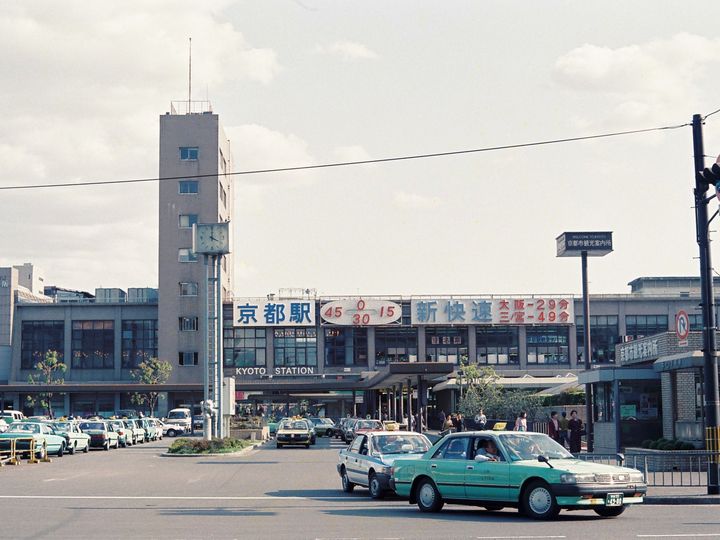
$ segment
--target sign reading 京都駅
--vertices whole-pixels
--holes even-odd
[[[574,304],[572,298],[554,297],[525,297],[523,298],[452,299],[412,299],[411,304],[411,323],[415,325],[434,324],[510,324],[514,325],[533,324],[537,325],[550,324],[574,324]]]
[[[354,298],[333,301],[323,304],[320,309],[321,318],[324,322],[341,325],[366,326],[391,324],[399,321],[402,313],[401,306],[395,302],[379,299],[373,299]]]
[[[315,326],[315,304],[313,300],[286,300],[276,301],[253,298],[235,298],[233,305],[233,326],[237,327],[298,326]]]

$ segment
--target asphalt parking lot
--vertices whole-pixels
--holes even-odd
[[[716,506],[647,506],[631,509],[617,519],[601,519],[592,512],[563,512],[555,522],[534,522],[509,509],[497,512],[449,505],[438,515],[421,514],[416,507],[398,499],[370,500],[365,489],[357,488],[353,494],[343,494],[335,467],[340,442],[321,438],[315,447],[277,449],[270,443],[244,456],[164,458],[161,454],[173,440],[165,440],[124,449],[53,458],[53,463],[28,464],[0,469],[0,538],[25,539],[48,538],[160,538],[164,539],[229,538],[506,538],[720,538],[720,521]]]

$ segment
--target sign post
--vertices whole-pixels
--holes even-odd
[[[690,328],[689,316],[684,310],[680,310],[676,315],[676,320],[675,322],[676,334],[678,338],[678,346],[688,346],[688,339]]]
[[[612,232],[565,232],[556,238],[557,248],[557,257],[581,257],[583,312],[584,336],[584,364],[585,370],[590,370],[592,353],[587,268],[587,256],[603,256],[613,251],[612,246]],[[586,414],[587,452],[593,452],[593,401],[592,384],[585,384]],[[616,437],[618,446],[620,439]],[[615,429],[620,429],[618,424]]]

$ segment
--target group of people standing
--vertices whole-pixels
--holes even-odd
[[[576,454],[581,451],[581,438],[583,434],[583,423],[578,417],[577,410],[572,410],[570,414],[570,419],[567,418],[567,413],[563,411],[559,419],[557,411],[552,411],[550,417],[548,435],[554,440],[560,444],[569,448],[571,453]]]

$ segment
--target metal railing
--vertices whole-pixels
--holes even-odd
[[[661,454],[632,454],[624,456],[620,454],[577,454],[576,458],[588,461],[616,465],[623,465],[643,472],[647,485],[657,487],[684,487],[707,486],[707,471],[710,464],[717,463],[720,456],[718,452],[698,450],[700,451],[665,451]]]
[[[42,458],[37,458],[38,450],[37,441],[32,437],[19,437],[17,438],[3,440],[0,449],[0,466],[8,465],[19,465],[22,457],[26,455],[28,463],[50,462],[51,461],[47,454],[47,444],[45,440],[42,441]],[[18,443],[23,443],[23,447],[18,447]]]

